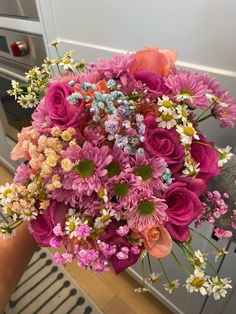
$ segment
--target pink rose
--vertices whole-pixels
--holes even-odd
[[[72,94],[74,90],[69,84],[60,82],[53,82],[49,87],[45,97],[45,103],[51,120],[54,125],[58,126],[62,129],[66,129],[69,127],[78,127],[81,123],[81,115],[84,111],[83,100],[78,100],[76,104],[72,105],[68,102],[67,97]]]
[[[191,153],[193,158],[196,162],[200,164],[199,166],[200,170],[198,177],[207,181],[208,181],[219,175],[220,171],[220,169],[218,166],[218,162],[219,156],[217,152],[212,148],[210,147],[214,147],[214,143],[210,142],[207,142],[205,138],[202,134],[199,134],[200,140],[198,141],[207,144],[205,145],[199,144],[196,142],[192,144],[191,149]],[[205,146],[208,145],[210,146]]]
[[[187,239],[189,235],[189,231],[188,227],[199,215],[202,211],[202,204],[197,195],[193,192],[187,188],[187,184],[183,182],[175,182],[169,186],[166,192],[165,197],[168,208],[166,212],[168,216],[169,220],[166,224],[166,227],[173,239],[183,242]]]
[[[52,201],[49,207],[44,213],[45,214],[39,214],[36,219],[31,221],[30,224],[30,228],[31,226],[32,233],[37,243],[41,246],[47,247],[50,246],[50,240],[54,235],[53,230],[54,226],[58,223],[61,223],[62,228],[64,227],[65,217],[68,207],[63,204],[64,203],[59,203],[55,201]]]
[[[135,53],[134,58],[129,68],[130,73],[134,73],[140,71],[148,71],[157,73],[161,75],[162,76],[167,76],[170,70],[170,69],[174,64],[176,60],[176,54],[174,51],[170,50],[162,50],[158,48],[155,48],[151,47],[149,48],[145,48],[144,50],[138,51]]]
[[[155,225],[151,227],[143,230],[144,231],[138,232],[134,232],[131,236],[135,239],[140,239],[140,238],[144,240],[144,246],[146,250],[147,250],[149,254],[157,258],[163,258],[168,255],[170,254],[172,247],[172,240],[170,235],[168,231],[163,226],[157,225]]]
[[[158,128],[157,124],[155,120],[156,119],[155,115],[150,114],[146,116],[145,121],[146,128],[145,135],[145,140],[144,145],[146,150],[152,155],[159,157],[164,158],[170,168],[172,172],[176,172],[183,167],[184,158],[185,158],[184,152],[184,148],[181,144],[179,140],[179,136],[174,129],[167,130],[163,128]]]

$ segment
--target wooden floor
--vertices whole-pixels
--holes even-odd
[[[75,263],[67,265],[67,269],[71,276],[78,282],[82,289],[83,289],[105,314],[132,314],[136,313],[145,314],[171,314],[171,311],[168,309],[150,294],[138,294],[134,292],[134,289],[138,287],[137,283],[130,275],[125,272],[117,276],[110,272],[98,276],[90,271],[86,271],[79,268]],[[0,164],[0,185],[12,181],[12,174],[8,171]]]

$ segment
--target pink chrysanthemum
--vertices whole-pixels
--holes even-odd
[[[200,79],[202,82],[207,88],[207,93],[216,95],[217,94],[221,91],[221,84],[213,77],[209,76],[209,74],[208,73],[204,73],[199,75]]]
[[[218,119],[221,123],[220,125],[222,128],[227,127],[234,127],[234,126],[236,119],[236,104],[233,99],[226,90],[222,92],[215,95],[220,99],[220,103],[216,104],[214,108],[214,112],[216,119]]]
[[[98,59],[98,64],[96,65],[96,69],[101,76],[106,79],[119,78],[123,85],[126,85],[128,81],[127,78],[129,76],[128,71],[129,66],[131,62],[133,59],[133,54],[127,53],[122,55],[115,55],[109,60],[108,60],[101,58]]]
[[[100,145],[104,142],[105,138],[102,134],[101,132],[101,128],[96,128],[86,127],[84,130],[84,136],[85,140],[91,143],[92,145],[97,146],[102,146]]]
[[[143,154],[143,155],[136,154],[134,159],[132,159],[131,164],[133,173],[137,176],[141,176],[141,181],[144,188],[151,189],[151,190],[156,189],[160,190],[164,188],[164,185],[162,180],[161,179],[162,174],[164,173],[166,169],[164,166],[164,160],[161,158],[152,157],[148,157],[148,156]]]
[[[130,169],[130,156],[122,150],[116,146],[114,145],[111,153],[113,158],[111,162],[107,167],[108,172],[107,175],[108,178],[112,178],[112,177],[120,175],[120,173]]]
[[[166,213],[167,205],[165,204],[163,199],[160,199],[154,196],[150,190],[143,190],[136,194],[132,199],[132,204],[129,209],[125,211],[125,214],[129,228],[136,232],[139,231],[139,232],[154,225],[162,224],[168,220],[167,214]]]
[[[70,172],[64,180],[63,183],[63,187],[66,189],[72,189],[76,191],[76,193],[80,199],[85,195],[90,196],[94,191],[97,192],[102,186],[101,180],[107,173],[106,166],[112,161],[112,157],[109,153],[109,146],[102,146],[101,148],[95,147],[91,143],[85,142],[82,148],[78,152],[76,163],[75,170]]]
[[[30,172],[30,167],[27,165],[23,163],[20,165],[19,165],[16,171],[16,173],[13,180],[14,183],[18,183],[25,184],[30,178],[31,170]]]
[[[35,110],[32,115],[32,124],[33,128],[35,128],[40,131],[46,131],[46,132],[52,127],[52,123],[48,113],[48,111],[45,104],[45,98],[43,98],[40,103]]]
[[[119,176],[115,176],[108,181],[106,187],[108,191],[108,193],[111,199],[114,195],[115,196],[118,204],[117,205],[118,208],[126,208],[130,203],[134,193],[136,189],[140,188],[141,186],[141,178],[136,176],[133,174],[129,172],[122,172]]]
[[[181,101],[183,100],[187,103],[190,108],[205,108],[209,106],[208,100],[205,96],[208,91],[207,86],[203,84],[203,82],[200,75],[196,73],[182,70],[175,73],[176,74],[171,74],[165,79],[165,83],[167,87],[171,90],[177,101]]]

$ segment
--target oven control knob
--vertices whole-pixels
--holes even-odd
[[[27,55],[28,51],[28,48],[25,42],[23,41],[18,41],[16,42],[15,42],[10,45],[13,56],[17,57],[21,57]]]

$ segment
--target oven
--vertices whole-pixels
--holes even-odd
[[[6,16],[8,17],[21,18],[33,20],[38,20],[39,18],[38,16],[36,4],[34,0],[0,0],[0,15]]]
[[[17,141],[17,134],[22,128],[30,125],[31,117],[33,109],[24,109],[15,101],[14,97],[8,95],[6,91],[11,88],[11,80],[16,80],[22,82],[25,80],[24,75],[31,67],[42,64],[46,54],[44,46],[44,42],[42,36],[38,35],[0,28],[0,162],[4,163],[9,169],[14,171],[16,164],[9,159],[10,151]]]

